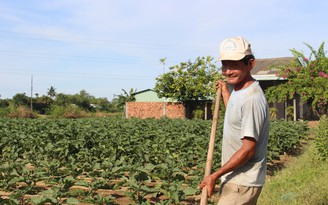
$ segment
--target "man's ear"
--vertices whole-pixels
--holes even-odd
[[[251,69],[252,71],[252,69],[255,65],[255,59],[250,59],[248,63],[249,72]]]

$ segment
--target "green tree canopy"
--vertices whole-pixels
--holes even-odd
[[[44,96],[38,97],[35,99],[34,100],[33,106],[34,110],[39,112],[41,114],[45,114],[47,110],[48,109],[49,109],[52,104],[54,100],[51,97],[43,95]]]
[[[14,96],[13,97],[12,101],[14,106],[29,106],[29,99],[28,95],[27,97],[25,93],[18,93]]]
[[[105,98],[94,98],[96,99],[92,100],[92,103],[96,105],[96,110],[103,111],[111,111],[112,107],[111,103],[109,102],[107,98],[103,97]]]
[[[96,98],[88,93],[86,90],[83,89],[77,94],[72,95],[68,94],[64,94],[62,93],[56,94],[56,98],[54,102],[55,105],[64,106],[72,105],[72,104],[77,106],[85,110],[90,111],[94,108],[90,105],[95,101]]]
[[[56,87],[55,89],[52,85],[48,90],[47,94],[48,94],[49,97],[54,98],[55,98],[57,94],[56,91]]]
[[[311,52],[309,58],[306,58],[303,53],[291,48],[291,51],[294,56],[298,61],[296,61],[286,66],[279,67],[279,71],[277,75],[284,78],[287,78],[288,81],[284,84],[273,87],[271,87],[265,91],[269,102],[274,102],[276,101],[281,102],[287,99],[293,99],[295,94],[300,95],[302,100],[307,103],[312,107],[312,111],[318,116],[322,114],[327,114],[328,90],[328,59],[325,55],[324,46],[324,41],[320,46],[317,51],[310,45],[305,43],[305,45],[309,48]]]
[[[169,68],[169,72],[165,73],[156,79],[155,92],[157,92],[160,97],[171,98],[176,100],[180,102],[185,102],[193,100],[204,100],[215,95],[215,82],[219,79],[220,75],[218,72],[217,67],[213,62],[213,58],[209,56],[207,57],[197,57],[193,63],[189,59],[187,62],[183,62],[178,65],[173,66]]]

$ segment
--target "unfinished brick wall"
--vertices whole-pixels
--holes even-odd
[[[129,118],[133,117],[142,118],[160,118],[164,116],[164,112],[163,110],[164,106],[163,102],[127,102],[126,105],[126,117]],[[185,108],[183,104],[181,103],[174,103],[168,102],[165,104],[166,116],[166,117],[171,118],[185,118]]]

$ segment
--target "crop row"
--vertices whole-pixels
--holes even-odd
[[[63,203],[74,204],[80,201],[103,204],[115,204],[115,196],[102,196],[96,191],[100,189],[114,190],[128,187],[123,194],[138,204],[149,203],[150,194],[153,198],[162,198],[158,204],[177,204],[182,201],[189,195],[199,194],[195,188],[203,176],[211,126],[211,121],[194,120],[146,119],[96,118],[94,119],[51,119],[37,119],[33,120],[19,119],[0,119],[0,150],[1,154],[0,163],[0,190],[7,193],[7,197],[0,198],[0,202],[15,204],[24,203],[28,201],[33,204],[42,204],[46,202],[57,204]],[[281,121],[276,121],[271,123],[268,158],[273,159],[278,158],[281,153],[290,153],[300,144],[300,140],[306,136],[306,127],[304,123],[296,123]],[[222,120],[218,124],[216,140],[216,149],[213,164],[213,170],[220,166],[220,148],[222,132]],[[87,187],[87,192],[72,191],[73,186]],[[32,195],[31,199],[26,199],[25,195]],[[40,189],[40,181],[45,185]]]

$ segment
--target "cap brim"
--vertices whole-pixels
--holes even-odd
[[[231,54],[227,53],[223,55],[222,55],[217,59],[220,60],[227,60],[238,61],[242,59],[247,55],[243,54],[237,54],[235,53]]]

